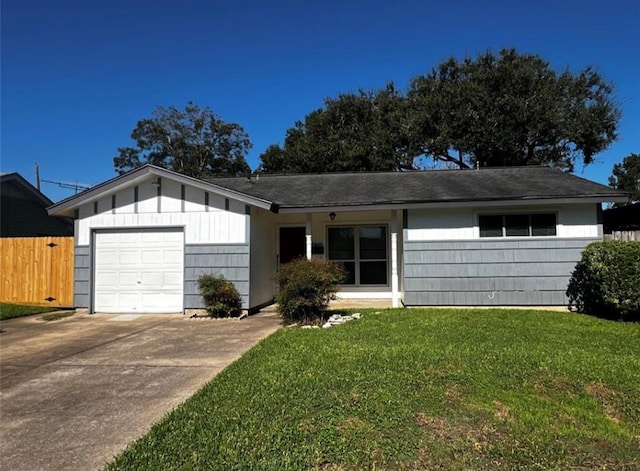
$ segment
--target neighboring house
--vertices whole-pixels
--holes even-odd
[[[603,218],[604,232],[609,234],[615,231],[640,231],[640,203],[636,203],[623,206],[607,209],[603,211]]]
[[[0,237],[67,236],[73,236],[73,223],[70,219],[54,217],[48,215],[46,208],[52,205],[52,201],[32,185],[18,173],[5,173],[0,176],[0,189],[1,193],[0,210]]]
[[[551,168],[539,167],[410,172],[294,175],[198,180],[147,164],[49,207],[49,215],[75,217],[75,305],[93,312],[174,312],[203,308],[196,281],[202,273],[220,273],[235,283],[243,298],[243,308],[252,310],[272,302],[276,287],[272,278],[280,264],[299,256],[315,257],[343,262],[349,274],[338,295],[344,298],[388,299],[393,306],[460,305],[563,305],[569,276],[587,243],[602,239],[601,202],[626,202],[628,194]]]

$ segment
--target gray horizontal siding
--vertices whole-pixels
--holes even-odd
[[[249,308],[249,282],[250,278],[249,259],[249,244],[245,245],[185,245],[185,269],[184,286],[185,308],[189,309],[198,308],[204,308],[201,297],[198,291],[197,280],[201,274],[223,275],[226,279],[232,281],[242,296],[244,310]]]
[[[404,241],[404,302],[408,305],[562,305],[568,303],[565,294],[570,275],[581,255],[582,249],[596,239],[551,239],[486,241],[480,240],[420,242]]]
[[[91,265],[90,246],[74,246],[74,306],[77,308],[89,308],[90,290]]]

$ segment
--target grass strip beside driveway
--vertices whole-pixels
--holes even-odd
[[[109,469],[433,469],[503,469],[596,468],[637,469],[640,465],[640,324],[618,323],[570,313],[508,310],[413,310],[363,311],[363,319],[329,329],[285,329],[264,340],[150,430],[109,465]]]
[[[4,320],[21,317],[37,314],[50,312],[58,310],[60,309],[43,306],[33,306],[16,304],[6,303],[0,303],[0,320]]]

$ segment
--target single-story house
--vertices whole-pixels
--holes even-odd
[[[0,191],[1,195],[0,206],[0,237],[7,237],[67,236],[73,236],[73,225],[72,220],[68,218],[52,217],[48,215],[47,208],[53,204],[51,200],[19,174],[20,173],[0,173]]]
[[[601,202],[627,202],[628,194],[551,168],[538,167],[406,172],[325,174],[196,179],[147,164],[49,207],[49,214],[75,218],[75,306],[94,312],[181,312],[204,307],[196,285],[200,274],[217,272],[234,282],[242,296],[244,309],[254,310],[272,302],[276,289],[273,278],[279,265],[301,256],[339,261],[349,273],[338,294],[341,298],[386,299],[394,306],[473,305],[566,305],[565,292],[569,277],[586,244],[602,239]]]

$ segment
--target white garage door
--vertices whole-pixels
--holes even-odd
[[[94,279],[95,299],[94,308],[96,312],[149,313],[180,312],[183,308],[183,232],[179,230],[151,230],[136,232],[97,232],[95,240],[95,275]]]

